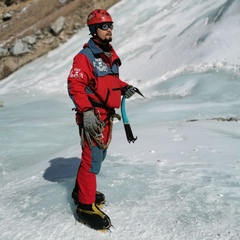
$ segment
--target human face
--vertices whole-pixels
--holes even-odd
[[[101,24],[103,25],[97,29],[97,35],[100,41],[104,43],[108,43],[112,41],[112,31],[113,27],[112,23],[103,23],[105,24]],[[106,30],[103,30],[104,29]]]

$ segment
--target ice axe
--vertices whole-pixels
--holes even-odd
[[[129,143],[133,142],[134,143],[137,139],[137,135],[135,138],[134,136],[132,132],[132,131],[127,115],[125,106],[126,98],[125,96],[122,97],[121,106],[121,113],[123,121],[125,131],[127,139]],[[134,87],[134,91],[143,97],[145,96],[140,92],[138,88]]]

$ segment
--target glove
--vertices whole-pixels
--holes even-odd
[[[83,113],[83,126],[85,131],[93,135],[94,136],[101,133],[104,126],[103,122],[100,121],[93,112],[94,111],[90,110]]]
[[[126,86],[123,90],[123,94],[128,100],[134,93],[135,95],[135,91],[136,92],[134,87],[130,85]]]

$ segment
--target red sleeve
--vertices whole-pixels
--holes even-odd
[[[125,82],[119,79],[119,84],[121,89],[123,90],[123,88],[129,85],[130,84],[128,84]]]
[[[87,57],[83,54],[77,54],[74,58],[72,68],[69,74],[68,79],[68,92],[76,107],[78,112],[84,112],[90,109],[92,109],[92,105],[89,100],[86,91],[86,87],[88,86],[89,82],[92,78],[94,78],[93,74],[93,70],[91,65]]]

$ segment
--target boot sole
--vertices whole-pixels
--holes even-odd
[[[82,219],[81,220],[78,216],[77,218],[77,222],[78,221],[84,225],[88,227],[97,231],[103,232],[106,233],[108,231],[110,231],[110,229],[112,226],[111,222],[109,222],[109,226],[102,228],[98,228],[90,225],[86,220]]]
[[[92,210],[86,210],[79,208],[77,208],[77,212],[76,210],[78,220],[88,226],[96,230],[107,230],[112,226],[111,221],[108,215],[107,215],[103,212],[94,204],[92,204]]]

